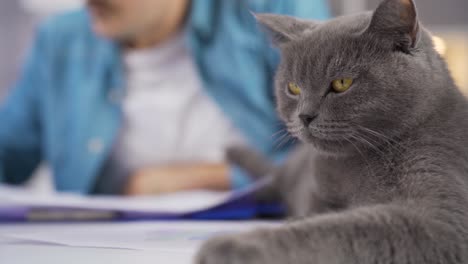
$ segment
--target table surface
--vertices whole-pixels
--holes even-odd
[[[240,232],[250,230],[260,225],[271,224],[263,222],[124,222],[120,223],[86,223],[36,224],[0,224],[0,258],[2,263],[27,264],[39,264],[110,263],[117,264],[136,263],[140,264],[153,263],[191,264],[196,251],[203,242],[202,240],[195,244],[185,243],[184,237],[175,238],[170,236],[166,247],[161,245],[164,241],[158,241],[158,248],[153,244],[143,249],[137,247],[138,237],[144,233],[146,238],[150,235],[162,236],[158,232],[162,230],[188,230],[188,233],[197,234],[192,230],[203,231],[232,230],[229,232]],[[66,239],[71,239],[74,233],[81,242],[75,245],[66,244]],[[95,240],[100,240],[100,235],[107,236],[110,246],[106,247],[105,237],[98,246],[94,246]],[[46,240],[56,238],[55,242],[23,239],[29,237],[42,237]],[[123,248],[115,248],[113,242],[114,238],[124,244]],[[62,244],[56,242],[61,239],[65,239]],[[137,242],[133,248],[132,241]],[[141,248],[146,245],[142,241]]]
[[[84,248],[67,247],[59,246],[31,245],[4,245],[0,246],[0,259],[2,259],[2,263],[9,264],[53,264],[58,263],[77,264],[88,263],[86,264],[101,263],[124,264],[136,263],[141,264],[167,263],[182,264],[187,264],[192,263],[192,256],[172,253],[168,252],[160,252],[134,251],[114,249]]]

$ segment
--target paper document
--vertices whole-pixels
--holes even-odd
[[[50,218],[57,220],[94,218],[99,219],[109,219],[117,217],[134,219],[143,218],[179,218],[196,213],[211,213],[211,218],[216,218],[217,215],[232,216],[244,214],[249,210],[245,210],[247,204],[253,205],[253,194],[259,189],[268,184],[269,180],[265,179],[242,190],[225,192],[205,191],[194,191],[155,196],[130,197],[120,196],[93,196],[65,193],[43,194],[35,194],[19,188],[0,185],[0,219],[19,219],[24,218],[28,220],[46,220]]]
[[[192,211],[196,211],[216,205],[224,201],[230,197],[231,193],[227,192],[197,191],[179,193],[157,196],[128,197],[120,196],[87,196],[75,194],[63,193],[57,193],[49,195],[35,195],[23,190],[6,187],[0,187],[0,206],[13,205],[26,205],[31,206],[91,209],[122,210],[130,210],[144,212],[155,212],[153,211],[172,213],[182,213]]]
[[[36,228],[38,230],[31,230],[11,232],[5,236],[9,238],[37,243],[53,244],[57,245],[77,247],[112,248],[117,249],[140,250],[153,250],[177,252],[190,254],[194,254],[203,242],[212,237],[222,235],[231,234],[249,231],[259,227],[276,227],[280,223],[270,222],[179,222],[158,222],[148,223],[144,222],[130,223],[106,224],[82,225],[68,225]]]

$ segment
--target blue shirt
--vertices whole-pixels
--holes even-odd
[[[16,184],[24,182],[41,161],[46,160],[53,172],[55,184],[58,190],[86,193],[92,190],[99,173],[108,157],[122,123],[122,117],[119,98],[123,97],[125,82],[118,43],[96,36],[92,31],[90,18],[85,10],[52,17],[40,27],[33,46],[20,78],[7,99],[0,107],[0,181]],[[273,76],[278,60],[278,55],[258,28],[251,12],[288,14],[304,18],[325,19],[328,15],[327,5],[321,0],[193,0],[188,22],[186,40],[196,62],[204,87],[234,124],[243,134],[250,144],[267,155],[276,156],[272,135],[280,128],[276,114],[273,95]],[[232,177],[233,185],[238,186],[245,182],[245,176],[233,169]]]

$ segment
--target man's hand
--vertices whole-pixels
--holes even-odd
[[[180,191],[198,189],[225,190],[230,189],[230,184],[228,167],[225,163],[219,164],[193,164],[175,165],[160,167],[142,169],[137,171],[130,177],[125,190],[125,195],[148,195],[161,194]]]

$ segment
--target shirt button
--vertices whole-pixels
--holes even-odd
[[[98,138],[93,138],[88,141],[88,151],[93,154],[97,154],[101,153],[104,147],[102,140]]]

